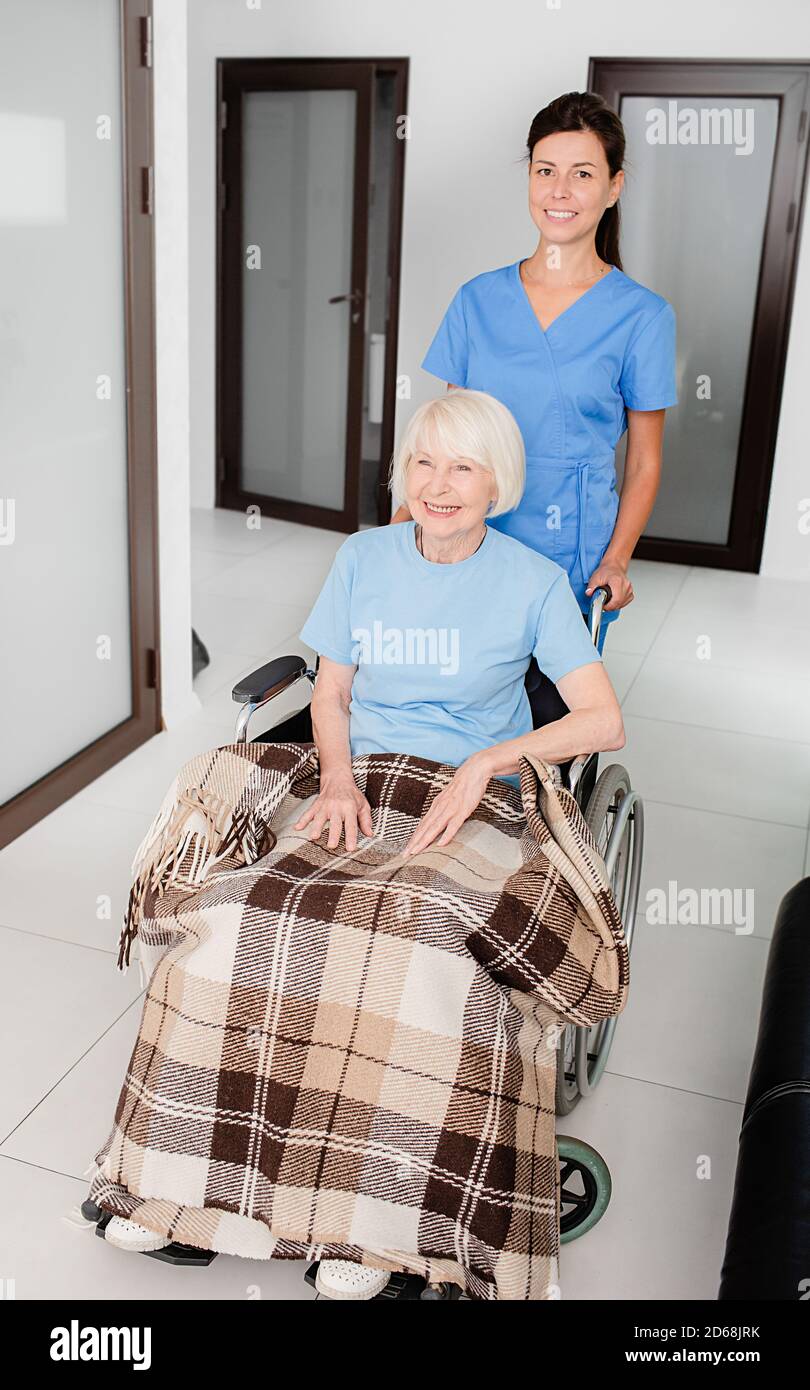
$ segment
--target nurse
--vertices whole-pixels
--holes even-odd
[[[517,420],[526,446],[527,484],[519,506],[487,522],[559,563],[567,572],[580,608],[586,612],[590,595],[597,586],[609,584],[612,596],[604,609],[607,623],[634,597],[627,566],[653,507],[660,477],[665,410],[677,403],[675,380],[675,316],[669,302],[623,273],[619,251],[619,197],[623,186],[624,132],[619,116],[593,93],[568,93],[536,114],[528,134],[529,210],[540,237],[532,256],[474,277],[458,288],[421,366],[453,386],[487,391],[506,405]],[[626,430],[629,437],[620,499],[616,489],[615,447]],[[408,520],[411,514],[403,504],[391,520]]]

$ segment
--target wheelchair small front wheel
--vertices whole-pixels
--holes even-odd
[[[596,1225],[603,1215],[610,1201],[612,1190],[612,1180],[605,1160],[592,1146],[574,1137],[560,1135],[557,1140],[559,1163],[560,1209],[560,1242],[565,1244],[579,1237]]]

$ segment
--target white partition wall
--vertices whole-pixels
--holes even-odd
[[[115,0],[3,0],[1,25],[10,41],[0,43],[0,488],[5,524],[0,545],[0,729],[0,803],[10,799],[132,715],[129,593],[122,121],[119,6]]]

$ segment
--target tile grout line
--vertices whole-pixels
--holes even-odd
[[[738,932],[727,927],[717,926],[711,923],[674,923],[670,922],[662,923],[651,923],[647,921],[646,914],[637,907],[635,923],[635,931],[654,928],[660,926],[669,928],[675,927],[681,930],[687,930],[694,929],[700,932],[714,931],[732,939],[740,939],[752,941],[760,941],[769,946],[773,936],[762,936],[754,932]]]
[[[726,673],[730,676],[742,673],[750,674],[750,663],[738,666],[728,663],[720,663],[691,657],[670,655],[652,657],[651,652],[641,653],[622,652],[618,649],[620,655],[642,655],[645,660],[649,656],[654,662],[667,663],[683,668],[689,668],[699,671],[710,670],[714,672]],[[771,667],[773,673],[786,679],[791,679],[801,683],[810,683],[810,665],[798,672],[790,667]]]
[[[803,830],[804,826],[795,822],[787,822],[772,820],[761,817],[745,816],[735,812],[720,811],[710,807],[693,805],[674,801],[663,801],[659,798],[648,798],[643,795],[643,789],[636,788],[641,794],[645,805],[654,804],[709,814],[722,815],[752,823],[779,826],[783,828]]]
[[[117,957],[117,945],[112,947],[108,950],[103,947],[90,945],[84,942],[79,942],[64,938],[53,937],[30,929],[11,925],[7,923],[0,923],[0,931],[5,930],[28,936],[32,936],[41,941],[47,941],[89,950],[112,957]]]
[[[83,1175],[77,1175],[50,1168],[43,1164],[39,1164],[10,1154],[5,1154],[0,1151],[0,1158],[11,1163],[17,1163],[27,1168],[31,1168],[58,1176],[84,1183],[86,1188],[88,1181]]]
[[[212,545],[206,544],[207,538],[192,534],[191,529],[196,524],[194,513],[199,512],[207,516],[213,516],[217,511],[224,510],[228,515],[240,517],[240,546],[244,535],[261,536],[260,542],[249,540],[246,545],[254,547],[254,552],[265,548],[282,540],[291,538],[290,529],[297,523],[287,523],[280,518],[262,517],[262,522],[277,523],[285,528],[280,534],[273,535],[270,531],[262,533],[262,525],[248,528],[244,523],[246,514],[238,510],[201,508],[191,507],[190,512],[190,552],[197,550],[218,550],[217,542],[221,539],[219,535],[215,535]],[[214,516],[214,527],[218,522],[224,539],[228,540],[231,536],[223,534],[227,531],[222,519]],[[243,552],[240,548],[239,554],[249,557],[250,551]],[[221,551],[218,553],[237,553],[226,551]],[[232,526],[229,534],[234,534]],[[212,529],[209,525],[209,534]]]
[[[743,820],[747,823],[766,825],[803,831],[804,826],[793,822],[772,821],[762,817],[747,816],[737,812],[729,812],[703,806],[696,806],[680,802],[663,800],[659,797],[648,797],[644,794],[642,797],[645,807],[655,805],[693,811],[702,814],[722,816],[733,819]]]
[[[674,606],[689,576],[693,572],[694,566],[686,566],[683,578],[664,613],[662,619],[651,640],[647,649],[642,655],[641,661],[621,702],[622,710],[649,657],[651,650]]]
[[[606,1068],[604,1074],[613,1076],[647,1086],[655,1087],[677,1092],[681,1094],[697,1097],[735,1106],[740,1110],[744,1109],[745,1101],[719,1096],[666,1082],[652,1080],[648,1078],[639,1077]]]
[[[144,988],[109,1025],[85,1050],[71,1065],[48,1089],[23,1117],[13,1126],[12,1130],[0,1139],[0,1149],[31,1116],[94,1049],[132,1008],[136,1006],[146,993]]]
[[[627,718],[638,719],[672,725],[679,728],[691,728],[715,734],[726,734],[739,738],[753,738],[766,740],[770,742],[781,742],[793,748],[810,748],[810,739],[806,740],[791,739],[774,735],[750,732],[745,730],[733,729],[717,726],[695,724],[690,721],[671,719],[664,719],[659,715],[646,715],[635,712],[627,712]]]

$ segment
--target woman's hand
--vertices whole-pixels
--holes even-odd
[[[452,840],[460,827],[469,817],[479,804],[492,774],[489,768],[487,755],[485,751],[474,754],[459,766],[451,782],[435,799],[429,810],[422,818],[403,852],[405,856],[411,856],[425,849],[439,837],[438,844],[445,845]]]
[[[320,792],[317,798],[292,828],[299,831],[312,821],[313,827],[308,839],[318,840],[327,822],[330,826],[327,848],[332,849],[337,848],[344,826],[347,853],[356,850],[358,825],[362,833],[369,836],[373,834],[371,811],[368,801],[359,789],[350,768],[337,770],[321,777]]]
[[[606,555],[592,575],[585,591],[587,597],[591,596],[595,589],[609,584],[612,598],[604,604],[604,612],[622,608],[634,600],[634,591],[625,566],[617,561],[611,561]]]
[[[666,409],[648,411],[627,410],[628,436],[619,507],[612,536],[600,564],[591,576],[585,592],[589,598],[594,589],[607,583],[612,587],[612,597],[605,605],[605,611],[620,609],[632,602],[634,594],[627,572],[628,565],[653,509],[660,481],[664,427]]]

